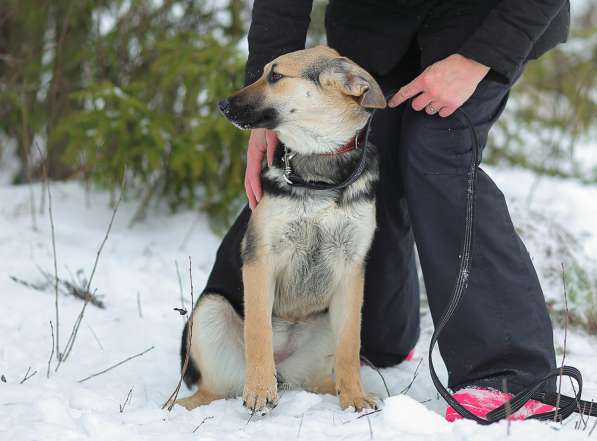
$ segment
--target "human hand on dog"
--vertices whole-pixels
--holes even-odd
[[[271,166],[274,158],[275,149],[278,142],[277,136],[273,130],[259,128],[251,130],[247,152],[247,164],[244,185],[250,208],[253,210],[262,197],[261,176],[261,164],[267,153],[267,161],[269,166]]]
[[[417,97],[412,100],[412,108],[417,111],[424,110],[431,115],[438,113],[442,117],[448,117],[467,101],[471,97],[480,81],[484,78],[489,71],[489,67],[458,54],[454,54],[429,66],[416,78],[408,84],[404,86],[392,97],[388,103],[390,107],[396,107],[412,97]]]

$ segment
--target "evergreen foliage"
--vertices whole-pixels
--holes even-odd
[[[81,178],[112,188],[119,186],[123,170],[127,169],[127,190],[140,198],[141,204],[137,217],[142,217],[148,203],[163,197],[171,207],[199,205],[222,229],[241,204],[246,136],[218,114],[217,101],[242,85],[243,58],[236,46],[244,35],[247,12],[242,2],[235,0],[218,3],[188,0],[52,0],[9,0],[0,6],[0,139],[16,141],[21,169],[15,177],[16,182],[34,179],[40,174],[36,143],[46,151],[51,178]]]
[[[127,192],[140,200],[139,219],[150,204],[165,200],[173,210],[180,206],[195,206],[209,214],[216,229],[223,230],[242,203],[246,135],[222,118],[216,108],[217,101],[242,85],[244,57],[238,45],[245,37],[250,17],[248,0],[3,0],[0,4],[0,157],[15,144],[20,167],[13,179],[18,183],[40,178],[42,160],[46,159],[51,179],[77,178],[113,189],[118,187],[123,170],[127,169]],[[484,161],[491,163],[504,162],[521,165],[542,174],[575,177],[587,182],[597,182],[597,170],[585,167],[575,151],[579,139],[585,143],[595,132],[597,41],[594,7],[578,20],[572,40],[530,64],[512,93],[511,104],[493,133]],[[308,45],[325,43],[323,20],[326,1],[315,0]],[[39,158],[38,144],[46,158]]]

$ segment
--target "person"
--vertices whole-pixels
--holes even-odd
[[[395,366],[409,356],[419,337],[419,296],[415,243],[418,253],[433,322],[437,321],[447,305],[458,269],[465,214],[467,168],[471,158],[472,142],[468,128],[451,115],[460,107],[469,115],[484,148],[489,131],[503,112],[511,88],[521,75],[527,62],[536,58],[567,38],[570,14],[568,0],[331,0],[327,6],[325,20],[328,44],[373,74],[386,94],[396,89],[387,109],[376,113],[370,135],[381,156],[380,184],[377,193],[377,229],[367,262],[362,327],[362,355],[379,367]],[[540,284],[527,250],[515,231],[502,193],[487,174],[479,170],[477,188],[475,238],[469,285],[461,305],[439,340],[439,349],[448,371],[448,383],[460,403],[481,416],[507,399],[503,385],[514,394],[555,367],[553,333]],[[246,67],[246,84],[251,83],[261,75],[263,66],[281,54],[304,48],[313,0],[254,0],[249,35],[249,55]],[[264,157],[271,162],[277,143],[275,133],[264,128],[251,131],[247,154],[245,185],[250,207],[244,209],[221,243],[205,291],[220,292],[242,304],[240,245],[251,212],[262,196],[260,174]],[[546,410],[536,402],[528,402],[526,413]],[[445,415],[450,421],[459,417],[450,407]]]

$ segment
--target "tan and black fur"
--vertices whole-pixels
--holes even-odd
[[[242,245],[242,272],[244,288],[244,317],[239,314],[222,294],[205,292],[194,307],[190,365],[185,378],[188,385],[198,383],[196,394],[176,402],[189,409],[219,399],[242,395],[248,410],[263,412],[276,404],[279,383],[316,392],[337,394],[343,408],[352,407],[358,410],[375,407],[375,400],[364,392],[360,377],[360,332],[365,260],[375,229],[375,187],[378,177],[377,157],[373,146],[368,146],[366,171],[353,183],[342,190],[315,190],[293,187],[283,179],[284,166],[279,154],[272,167],[264,169],[262,176],[264,195],[252,214]],[[284,55],[265,66],[262,77],[222,102],[220,106],[226,117],[241,128],[267,128],[275,130],[280,140],[297,155],[292,158],[292,171],[307,181],[335,183],[343,181],[355,168],[363,151],[359,149],[335,155],[328,155],[355,137],[367,122],[371,108],[385,108],[385,100],[379,87],[368,73],[330,48],[318,47]],[[183,334],[182,357],[186,354],[186,327]]]

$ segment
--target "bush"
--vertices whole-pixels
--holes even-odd
[[[579,144],[590,142],[596,131],[595,118],[597,83],[595,68],[597,61],[597,28],[591,27],[576,32],[567,44],[559,46],[539,59],[529,63],[522,77],[512,90],[510,101],[504,115],[491,133],[490,147],[486,151],[485,161],[493,164],[502,162],[527,168],[539,174],[572,178],[588,183],[597,183],[597,168],[594,162],[587,165],[583,160],[583,152],[578,152]]]
[[[248,12],[242,2],[231,0],[217,3],[197,0],[86,0],[82,1],[6,0],[0,7],[0,138],[17,144],[20,167],[14,179],[18,183],[41,176],[36,144],[45,150],[50,176],[55,179],[82,178],[112,189],[118,186],[125,166],[127,170],[127,190],[142,199],[137,218],[142,216],[150,201],[165,200],[171,207],[199,205],[221,229],[240,206],[246,136],[218,114],[216,102],[242,84],[243,56],[237,48],[238,41],[245,35]]]
[[[243,160],[246,143],[245,134],[232,126],[217,110],[217,101],[242,84],[242,63],[234,47],[222,45],[213,39],[193,33],[180,33],[146,50],[154,52],[143,57],[149,60],[145,70],[127,84],[120,87],[108,81],[92,84],[73,95],[82,110],[62,120],[52,135],[66,140],[64,160],[82,171],[83,175],[104,186],[117,186],[125,166],[129,178],[128,189],[141,193],[142,209],[153,195],[164,196],[173,210],[181,204],[191,207],[199,200],[201,209],[207,212],[215,224],[226,223],[239,206],[239,195],[242,188]]]

